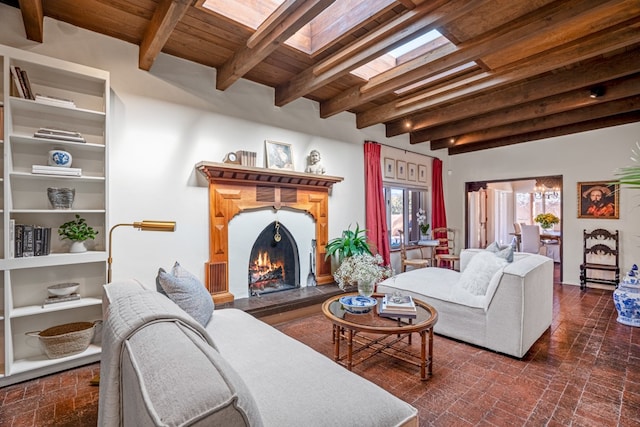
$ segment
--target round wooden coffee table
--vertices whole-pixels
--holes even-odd
[[[370,312],[363,314],[356,314],[348,312],[339,301],[341,297],[346,296],[357,295],[357,293],[335,295],[323,303],[322,310],[324,314],[333,324],[334,360],[352,370],[352,367],[376,355],[381,353],[420,367],[420,376],[423,381],[432,375],[433,335],[433,326],[437,323],[438,314],[436,309],[422,301],[414,298],[417,311],[415,318],[391,318],[379,316],[377,308],[385,294],[373,294],[374,298],[378,299],[378,303]],[[421,339],[419,356],[411,349],[411,333],[418,333]],[[339,343],[345,339],[347,343],[347,354],[341,355]],[[359,359],[354,362],[354,355],[362,355]]]

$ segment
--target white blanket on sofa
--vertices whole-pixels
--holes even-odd
[[[101,357],[98,426],[113,426],[117,427],[122,425],[121,378],[120,372],[121,360],[125,341],[139,330],[150,324],[158,322],[176,322],[194,331],[213,347],[215,347],[212,340],[206,331],[199,323],[189,316],[166,297],[154,291],[141,288],[137,294],[128,293],[126,297],[118,298],[117,286],[136,286],[135,281],[128,284],[110,284],[109,294],[112,296],[106,314],[105,327],[103,328],[102,347],[103,356]]]

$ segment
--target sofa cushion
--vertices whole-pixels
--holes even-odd
[[[173,267],[170,273],[160,267],[156,280],[157,287],[159,292],[167,296],[202,325],[206,326],[209,321],[214,310],[214,304],[211,296],[199,279],[181,266],[177,261]]]
[[[494,275],[507,264],[506,259],[497,256],[493,253],[489,251],[483,251],[478,253],[472,258],[462,274],[456,286],[463,289],[474,295],[485,295],[491,280]]]
[[[514,248],[510,245],[506,245],[502,246],[497,243],[498,242],[494,242],[486,247],[486,250],[492,252],[497,256],[506,259],[510,263],[514,261]]]
[[[220,354],[192,331],[174,322],[151,323],[137,332],[125,342],[122,373],[123,389],[123,411],[124,425],[150,425],[201,426],[207,425],[232,426],[262,426],[263,422],[253,396],[240,376]]]

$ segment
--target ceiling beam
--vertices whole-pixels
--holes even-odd
[[[256,47],[258,43],[275,31],[278,26],[281,25],[288,15],[303,3],[299,0],[285,0],[274,12],[269,15],[249,38],[246,44],[247,48],[252,48]]]
[[[612,79],[629,75],[640,72],[640,63],[637,59],[640,55],[640,47],[608,58],[597,57],[552,73],[545,74],[535,79],[508,86],[500,90],[483,93],[478,96],[466,99],[454,104],[434,109],[426,113],[417,114],[406,120],[398,120],[388,123],[386,127],[386,133],[388,137],[396,136],[411,131],[416,143],[431,140],[429,129],[435,127],[485,114],[515,105],[538,100]]]
[[[497,31],[492,31],[460,44],[456,47],[450,44],[435,51],[432,51],[371,78],[368,82],[348,89],[337,96],[321,104],[321,117],[326,118],[341,112],[346,111],[411,84],[428,79],[439,74],[479,59],[484,56],[518,44],[524,45],[527,41],[538,38],[541,33],[550,33],[563,30],[577,21],[587,22],[596,21],[602,8],[614,3],[619,4],[620,0],[594,7],[594,0],[575,0],[550,7],[540,8],[501,27]]]
[[[456,138],[465,134],[495,127],[560,113],[574,109],[609,101],[621,99],[633,95],[640,95],[640,73],[632,76],[619,79],[600,85],[605,91],[605,95],[597,98],[591,98],[589,88],[582,88],[534,101],[506,108],[486,114],[477,116],[429,129],[411,133],[411,143],[417,143],[432,140],[431,149],[448,148],[450,138]],[[443,141],[442,145],[436,144],[436,140]]]
[[[399,119],[423,110],[434,108],[456,99],[461,99],[477,95],[483,92],[494,91],[498,88],[546,72],[565,67],[579,61],[587,59],[640,42],[640,16],[636,16],[632,19],[584,38],[542,53],[510,65],[505,69],[498,69],[493,72],[484,73],[456,83],[449,90],[434,94],[428,91],[389,102],[357,114],[357,127],[362,128],[381,123]]]
[[[595,119],[599,119],[640,110],[640,94],[626,98],[605,102],[555,114],[495,127],[466,134],[457,138],[453,144],[449,139],[432,141],[432,150],[434,145],[442,148],[455,146],[456,147],[474,144],[492,140],[497,140],[515,135],[537,132]]]
[[[44,19],[42,0],[19,0],[20,9],[23,19],[27,39],[41,43],[43,42],[43,17]]]
[[[549,138],[583,132],[631,123],[640,121],[640,110],[636,110],[631,112],[613,116],[589,120],[549,129],[522,134],[514,135],[494,140],[484,141],[480,143],[457,146],[453,146],[448,149],[448,154],[453,155],[512,145],[520,143]]]
[[[177,24],[182,18],[191,4],[193,0],[160,0],[158,5],[146,30],[139,48],[139,68],[148,71],[150,70],[156,58],[163,48]]]
[[[276,88],[276,106],[282,106],[315,90],[338,79],[353,70],[407,42],[438,27],[446,24],[456,18],[471,11],[486,0],[473,0],[469,1],[461,0],[439,0],[425,3],[401,15],[392,21],[370,32],[331,56],[308,68],[286,83]]]
[[[273,27],[270,32],[261,35],[259,41],[252,47],[246,46],[235,52],[230,59],[217,70],[216,83],[216,89],[225,90],[242,77],[249,71],[267,57],[296,32],[332,4],[336,0],[295,0],[295,1],[282,3],[288,7],[282,11],[279,7],[273,14],[285,16],[277,26]]]

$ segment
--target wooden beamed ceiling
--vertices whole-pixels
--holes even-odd
[[[447,149],[451,155],[640,121],[640,1],[632,0],[369,0],[379,8],[353,7],[345,14],[345,0],[286,0],[255,30],[202,6],[204,0],[83,0],[81,8],[72,0],[19,0],[27,38],[42,43],[45,16],[139,45],[139,68],[149,71],[160,51],[217,68],[216,89],[226,90],[242,77],[275,88],[274,105],[283,106],[303,96],[320,103],[320,116],[326,118],[347,111],[355,114],[358,128],[384,123],[388,137],[409,134],[411,144],[429,143],[432,149]],[[321,46],[310,40],[313,51],[301,51],[284,42],[308,24],[329,25],[322,33],[322,40],[333,40]],[[433,42],[397,58],[389,55],[392,50],[435,28],[451,43]],[[368,73],[380,64],[391,64],[391,68],[382,68],[368,80],[350,73],[367,63]],[[246,0],[245,7],[257,0]]]

